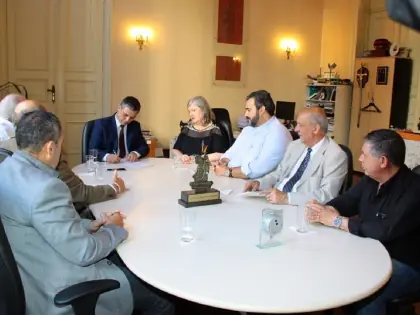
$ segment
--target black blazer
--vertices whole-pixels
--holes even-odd
[[[112,154],[118,151],[118,140],[117,129],[115,115],[96,120],[93,127],[89,143],[89,149],[98,149],[98,160],[102,160],[106,154]],[[142,134],[140,124],[138,121],[133,121],[126,126],[127,130],[126,132],[127,154],[134,151],[140,154],[140,157],[145,157],[149,152],[149,148]]]

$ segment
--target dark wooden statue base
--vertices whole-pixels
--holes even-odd
[[[203,206],[210,205],[219,204],[223,201],[220,198],[220,192],[216,189],[212,188],[205,192],[197,192],[196,190],[182,191],[181,194],[181,198],[177,200],[179,204],[187,208],[192,207]]]

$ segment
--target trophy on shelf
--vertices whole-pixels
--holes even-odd
[[[181,192],[181,198],[177,200],[179,204],[187,208],[192,207],[210,205],[214,204],[218,204],[222,202],[220,198],[220,191],[211,187],[213,184],[213,182],[208,180],[208,175],[210,171],[210,162],[206,153],[207,147],[203,145],[202,148],[203,155],[199,155],[195,156],[195,163],[197,164],[197,168],[195,173],[193,176],[194,181],[190,182],[191,190]]]

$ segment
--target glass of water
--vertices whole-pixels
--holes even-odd
[[[94,156],[88,155],[86,155],[86,163],[87,171],[90,172],[95,172],[95,160]]]
[[[190,208],[181,208],[181,241],[184,242],[188,243],[194,240],[195,239],[195,235],[194,231],[196,223],[196,211]]]
[[[104,180],[105,176],[106,168],[106,163],[104,162],[96,162],[95,165],[96,166],[95,171],[95,176],[97,180]]]
[[[90,149],[89,151],[89,155],[93,157],[94,158],[94,162],[98,161],[97,160],[98,154],[98,150],[96,149]]]
[[[309,223],[307,217],[305,213],[305,205],[298,205],[296,210],[297,214],[296,225],[296,231],[301,233],[305,233],[309,231]]]
[[[175,155],[173,158],[174,162],[173,160],[174,164],[173,165],[174,168],[178,168],[182,167],[183,163],[182,162],[181,156]]]

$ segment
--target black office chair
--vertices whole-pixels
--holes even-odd
[[[292,137],[293,141],[298,139],[300,138],[297,132],[293,130],[289,130],[290,133]]]
[[[419,175],[420,175],[420,165],[416,166],[412,169],[413,172]]]
[[[7,238],[1,219],[0,220],[0,282],[3,288],[7,288],[0,291],[0,314],[26,315],[26,308],[24,290],[16,262]],[[98,297],[103,293],[114,290],[120,287],[119,281],[114,280],[105,279],[101,280],[88,281],[71,286],[57,293],[54,298],[54,302],[57,307],[62,307],[71,305],[75,315],[95,315],[95,309]]]
[[[223,108],[213,108],[212,110],[215,116],[215,123],[221,130],[222,134],[226,139],[228,143],[229,147],[233,145],[235,139],[233,135],[232,126],[229,113],[227,109]]]
[[[344,152],[346,153],[348,160],[348,167],[347,174],[343,183],[343,185],[339,193],[340,194],[342,194],[351,188],[353,183],[353,171],[354,173],[353,164],[353,158],[351,150],[346,146],[341,144],[339,144],[339,145]]]
[[[88,155],[89,149],[89,144],[92,131],[95,121],[96,120],[93,120],[86,122],[83,128],[82,135],[82,146],[81,163],[84,163],[86,155]]]
[[[0,148],[0,163],[1,163],[8,157],[13,155],[13,152],[10,151],[6,149],[2,148]]]

